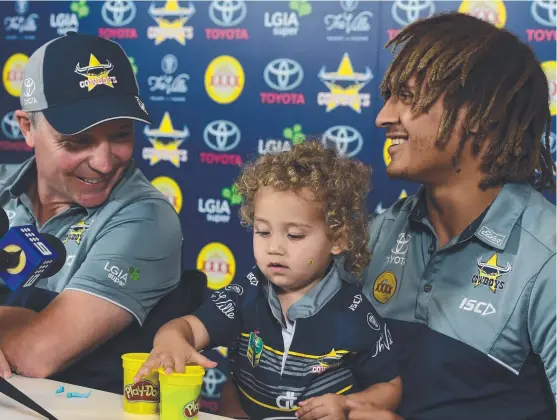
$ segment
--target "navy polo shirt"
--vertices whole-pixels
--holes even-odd
[[[327,276],[303,297],[289,308],[285,319],[273,285],[257,268],[236,283],[217,291],[194,314],[203,322],[209,333],[211,346],[228,345],[232,373],[243,408],[253,419],[275,418],[294,419],[298,401],[330,393],[345,394],[360,391],[376,383],[390,381],[399,375],[393,352],[393,339],[387,326],[357,287],[342,280],[334,263]]]
[[[556,295],[556,208],[528,184],[509,183],[504,186],[490,207],[462,234],[440,248],[433,228],[427,217],[423,187],[416,195],[399,201],[372,222],[370,245],[373,255],[372,260],[365,273],[364,293],[374,304],[380,315],[387,320],[397,345],[404,387],[400,413],[406,419],[487,419],[555,419]]]

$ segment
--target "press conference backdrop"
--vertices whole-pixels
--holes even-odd
[[[417,185],[388,179],[385,172],[389,159],[384,132],[375,129],[375,118],[382,104],[377,88],[392,57],[382,46],[405,25],[436,12],[455,10],[471,14],[512,31],[533,47],[549,80],[552,116],[556,114],[556,26],[557,0],[515,1],[441,1],[419,0],[376,1],[343,0],[339,1],[244,1],[240,0],[135,2],[121,1],[81,1],[0,2],[3,32],[0,42],[0,59],[3,86],[0,90],[0,162],[18,163],[30,156],[12,113],[19,107],[19,95],[32,96],[34,85],[23,80],[23,69],[30,54],[43,43],[70,30],[97,35],[119,42],[128,55],[137,77],[141,93],[154,124],[139,128],[136,135],[135,159],[149,180],[169,198],[180,216],[185,240],[184,266],[200,268],[208,275],[210,290],[226,286],[237,275],[245,274],[253,264],[250,233],[240,226],[237,214],[241,199],[231,186],[242,163],[274,150],[286,150],[310,137],[320,136],[325,143],[342,153],[371,165],[373,170],[373,190],[369,198],[369,210],[379,214],[399,197],[416,192]],[[208,373],[204,394],[209,400],[218,396],[218,384],[224,380],[223,372],[216,370]],[[79,66],[107,64],[104,57],[95,57]],[[556,142],[554,132],[551,137],[552,152],[555,160]]]

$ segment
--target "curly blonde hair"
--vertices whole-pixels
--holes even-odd
[[[361,162],[338,156],[334,149],[325,147],[316,141],[308,141],[293,146],[291,151],[263,155],[253,162],[246,165],[235,183],[236,191],[244,197],[240,210],[240,217],[244,225],[253,226],[254,220],[254,199],[261,187],[270,187],[278,191],[292,191],[297,192],[306,187],[312,192],[315,202],[322,203],[324,219],[328,227],[328,237],[335,241],[341,238],[346,238],[345,261],[344,266],[346,270],[359,277],[370,260],[370,253],[367,249],[369,235],[367,228],[366,196],[370,189],[370,169]]]

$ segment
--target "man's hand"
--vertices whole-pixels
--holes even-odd
[[[0,351],[0,376],[4,378],[4,379],[8,378],[12,376],[11,368],[9,364],[1,350]]]
[[[346,404],[348,411],[348,420],[404,420],[403,418],[388,410],[377,407],[371,403],[367,402],[357,401],[348,397]]]
[[[301,420],[315,420],[319,419],[336,420],[346,420],[347,405],[346,407],[347,397],[345,396],[334,394],[326,394],[322,396],[310,398],[297,404],[301,407],[296,413],[297,418]]]

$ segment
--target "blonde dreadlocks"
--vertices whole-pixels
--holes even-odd
[[[514,35],[476,18],[463,14],[453,12],[439,15],[413,23],[405,28],[393,39],[387,43],[385,47],[401,48],[388,69],[381,85],[381,93],[386,100],[391,94],[398,95],[401,88],[412,76],[416,77],[416,88],[411,111],[420,113],[427,112],[436,100],[445,92],[444,110],[436,143],[436,148],[444,149],[455,126],[459,109],[466,104],[468,111],[464,121],[465,128],[453,161],[456,166],[466,142],[471,138],[473,155],[477,156],[484,142],[489,139],[480,167],[486,175],[479,187],[484,188],[509,182],[529,181],[541,189],[551,188],[555,192],[554,167],[550,147],[551,120],[547,79],[532,50]],[[475,135],[470,136],[472,126]],[[545,142],[540,141],[545,133]]]

